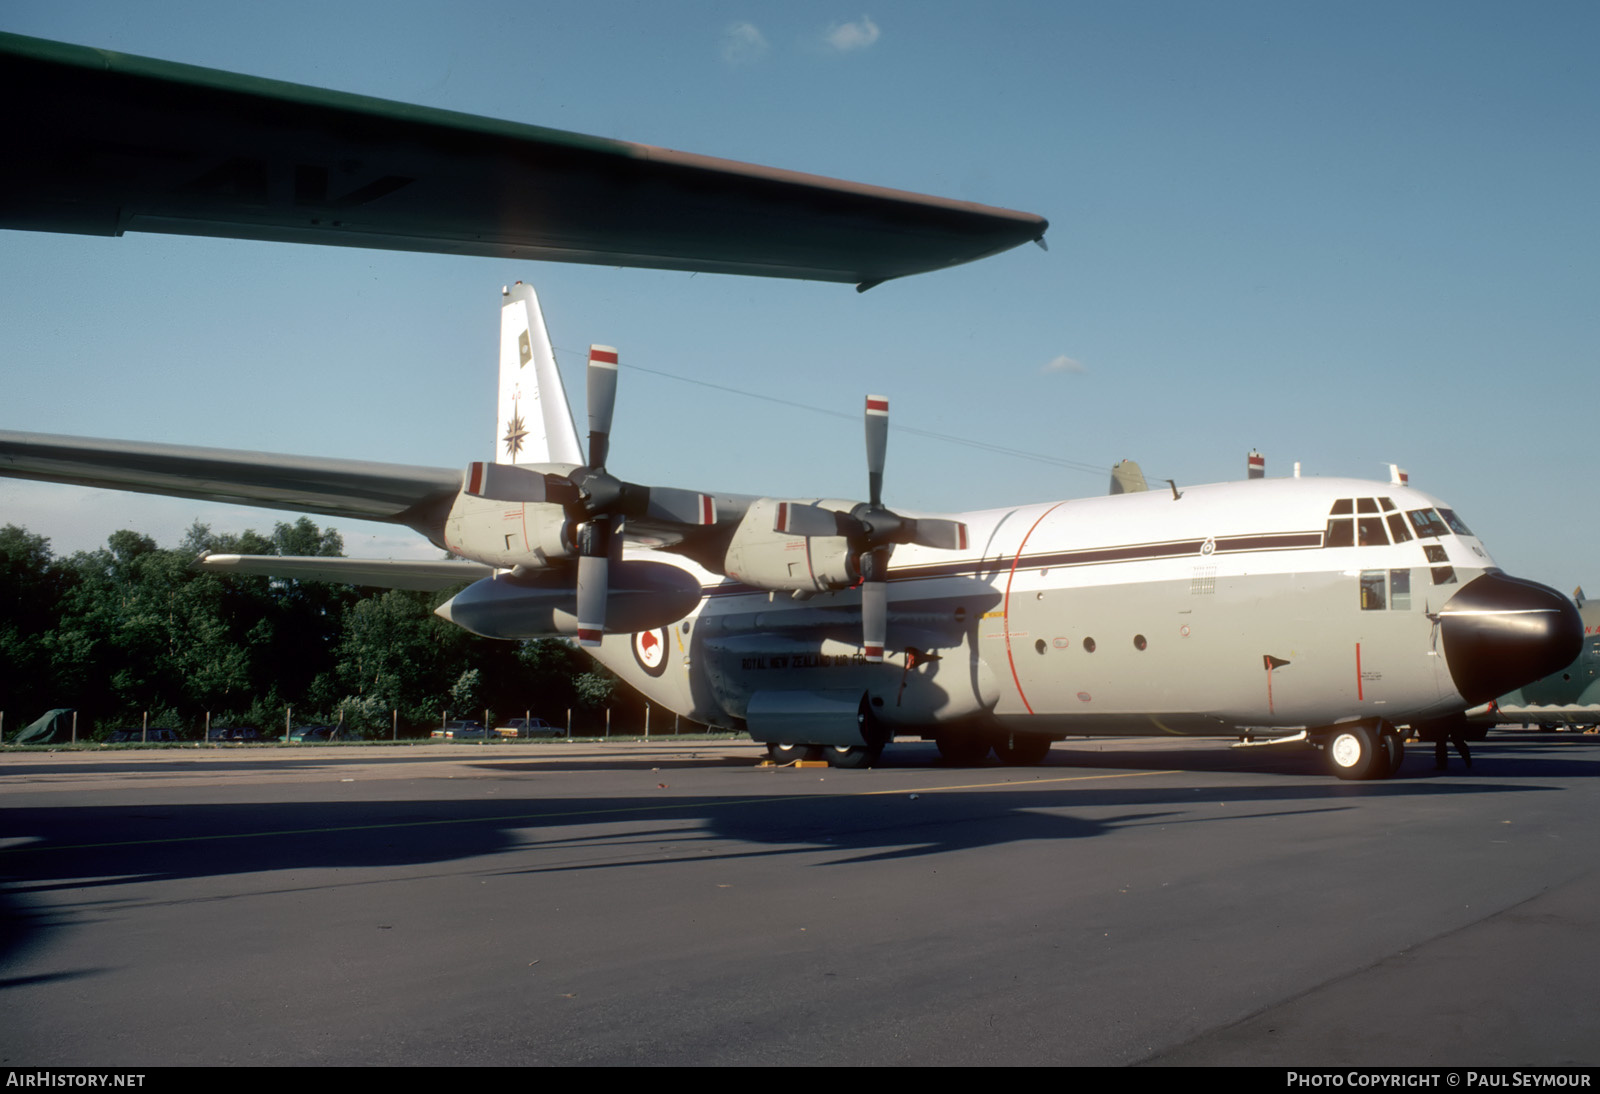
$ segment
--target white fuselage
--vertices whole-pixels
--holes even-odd
[[[1262,479],[1087,499],[963,514],[973,547],[963,552],[898,547],[891,563],[888,654],[883,664],[867,664],[860,655],[859,595],[854,589],[797,600],[698,571],[704,594],[697,611],[672,626],[642,635],[608,636],[596,656],[655,703],[710,724],[738,725],[775,698],[802,708],[812,695],[819,710],[865,692],[875,718],[896,733],[917,734],[963,719],[1012,730],[1048,734],[1275,734],[1366,717],[1402,723],[1465,708],[1437,640],[1436,610],[1464,584],[1495,565],[1478,539],[1439,522],[1440,502],[1408,487],[1354,479]]]

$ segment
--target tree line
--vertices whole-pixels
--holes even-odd
[[[432,610],[455,592],[423,593],[201,572],[191,565],[202,552],[254,554],[342,556],[341,536],[303,517],[264,534],[219,535],[197,522],[176,549],[161,548],[149,537],[126,529],[112,534],[104,548],[57,558],[46,539],[12,524],[0,529],[0,701],[6,739],[51,708],[78,709],[80,738],[148,722],[197,738],[205,725],[253,725],[265,736],[280,734],[288,710],[295,724],[340,724],[364,736],[388,737],[397,710],[401,733],[425,734],[445,717],[481,720],[487,707],[498,721],[529,712],[561,727],[571,710],[574,732],[599,732],[610,706],[615,724],[632,728],[643,718],[643,701],[603,668],[560,639],[512,643],[479,638],[439,618]]]

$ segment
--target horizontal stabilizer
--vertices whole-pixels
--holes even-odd
[[[219,554],[207,554],[198,557],[194,568],[212,573],[262,576],[303,581],[314,581],[408,590],[437,591],[491,576],[495,571],[493,567],[466,560],[374,560],[331,557]]]

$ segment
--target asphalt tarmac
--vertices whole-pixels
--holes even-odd
[[[749,743],[435,745],[412,748],[276,748],[0,755],[0,1062],[7,1066],[220,1064],[952,1064],[1593,1065],[1600,1061],[1600,866],[1594,848],[1600,738],[1506,732],[1475,748],[1475,767],[1435,774],[1430,749],[1411,749],[1396,779],[1340,783],[1310,753],[1231,749],[1217,740],[1058,743],[1042,768],[943,768],[930,745],[898,744],[875,770],[761,769]]]

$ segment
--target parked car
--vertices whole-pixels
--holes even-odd
[[[430,736],[435,739],[469,739],[486,737],[487,731],[483,725],[474,721],[457,720],[446,723],[442,728],[433,730]]]
[[[338,727],[325,725],[302,725],[294,728],[289,734],[290,742],[308,743],[325,742],[335,739]]]
[[[504,739],[519,739],[563,736],[563,731],[539,718],[530,718],[520,717],[511,719],[504,725],[496,728],[495,733]]]
[[[111,743],[174,743],[181,740],[174,729],[152,727],[147,730],[139,727],[120,728],[113,731],[110,738]]]
[[[212,726],[207,734],[207,742],[257,742],[261,739],[256,728],[251,726]]]

